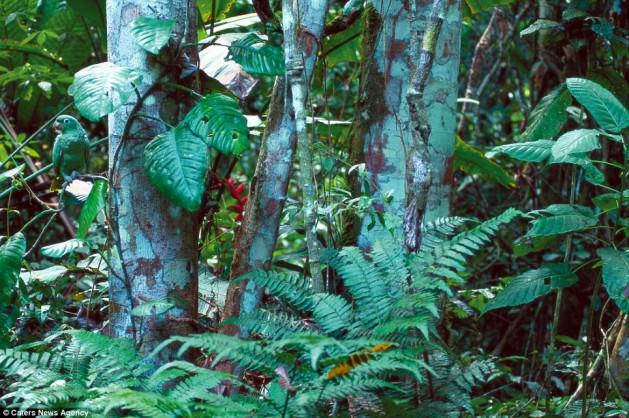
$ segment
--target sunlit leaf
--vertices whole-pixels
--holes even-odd
[[[566,133],[561,136],[552,147],[551,151],[554,158],[560,158],[566,155],[586,153],[600,148],[600,143],[598,139],[599,131],[588,129],[577,129]]]
[[[20,273],[20,277],[27,283],[32,280],[37,280],[45,282],[50,282],[55,280],[63,276],[69,270],[63,266],[53,266],[48,268],[40,270],[36,270],[28,271]]]
[[[240,64],[249,73],[255,75],[284,75],[284,59],[282,50],[274,46],[268,44],[261,38],[254,33],[251,33],[246,36],[232,43],[229,48],[231,58]]]
[[[76,236],[80,239],[85,239],[92,223],[98,214],[106,205],[106,198],[108,185],[106,181],[99,179],[95,181],[95,182],[82,208],[79,218],[79,225]]]
[[[82,247],[86,245],[85,241],[78,239],[72,239],[59,243],[53,244],[43,247],[40,251],[42,255],[52,258],[61,258],[67,255],[73,253],[77,249]]]

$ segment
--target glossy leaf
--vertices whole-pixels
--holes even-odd
[[[531,228],[526,235],[528,237],[545,236],[554,235],[577,231],[589,228],[597,224],[598,221],[590,209],[582,206],[563,204],[551,205],[544,209],[528,213],[541,216],[531,222]]]
[[[539,140],[537,141],[516,143],[499,146],[494,148],[485,154],[487,157],[491,158],[498,154],[505,154],[512,158],[522,161],[529,162],[544,162],[551,154],[551,149],[555,141],[545,140]]]
[[[554,289],[563,288],[571,286],[577,282],[578,278],[570,269],[570,265],[566,263],[560,264],[547,264],[538,269],[530,270],[523,273],[514,278],[506,287],[485,305],[483,313],[496,309],[506,307],[523,305],[549,293]]]
[[[533,34],[541,30],[551,30],[549,29],[557,30],[561,29],[562,25],[557,22],[551,20],[545,19],[538,19],[532,24],[520,32],[520,36],[524,36],[528,35]]]
[[[629,255],[626,251],[622,251],[611,248],[602,248],[597,251],[603,262],[602,272],[603,284],[610,297],[615,301],[618,306],[625,314],[629,313]]]
[[[160,51],[168,42],[171,36],[175,22],[168,19],[158,19],[150,17],[138,17],[132,21],[130,31],[136,42],[144,49],[154,55],[158,55]]]
[[[40,270],[36,270],[28,271],[20,273],[20,277],[27,283],[32,280],[37,280],[45,282],[50,282],[55,280],[61,277],[67,273],[68,269],[63,266],[53,266],[48,268]]]
[[[519,139],[531,141],[541,139],[548,139],[553,137],[558,134],[565,123],[568,115],[565,109],[572,104],[572,100],[570,94],[563,84],[552,90],[548,95],[541,99],[529,116],[526,129]]]
[[[106,181],[98,179],[95,182],[83,206],[80,214],[78,223],[79,225],[77,232],[77,238],[82,239],[86,239],[89,229],[89,228],[100,211],[105,207],[108,185]]]
[[[460,169],[470,175],[478,175],[489,181],[500,184],[506,187],[511,187],[515,186],[515,181],[513,175],[508,172],[505,168],[487,158],[476,148],[468,144],[457,137],[454,154],[454,170]]]
[[[282,50],[274,46],[268,44],[261,38],[253,33],[251,33],[233,43],[229,48],[231,58],[243,66],[244,70],[253,75],[284,75],[284,59]]]
[[[566,81],[570,92],[590,113],[596,121],[602,128],[614,133],[618,133],[629,125],[629,112],[617,98],[610,92],[599,84],[589,80],[580,78],[570,78]]]
[[[22,259],[26,250],[26,242],[23,234],[18,232],[7,239],[0,247],[0,304],[9,300],[15,289],[16,283],[19,276]]]
[[[151,182],[164,196],[174,203],[192,212],[198,211],[201,206],[206,177],[209,167],[209,149],[203,138],[192,132],[188,126],[183,124],[171,130],[154,138],[146,147],[144,153],[144,167]]]
[[[67,255],[73,253],[77,249],[82,247],[86,245],[85,241],[78,239],[72,239],[59,243],[53,244],[43,247],[40,251],[42,255],[52,258],[61,258]]]
[[[134,86],[138,85],[142,78],[138,72],[130,68],[118,66],[109,62],[104,62],[87,67],[76,73],[73,84],[69,87],[68,92],[74,99],[75,105],[81,114],[88,119],[94,122],[114,111],[128,100],[134,93]]]
[[[207,138],[208,144],[214,148],[225,154],[239,154],[249,146],[248,135],[247,120],[240,110],[236,99],[220,93],[213,93],[202,98],[198,104],[192,108],[186,116],[184,120],[189,126],[192,131],[202,138]]]
[[[566,133],[559,137],[555,144],[552,146],[551,151],[554,158],[560,158],[567,155],[574,154],[580,154],[589,152],[600,147],[600,143],[598,138],[599,132],[595,130],[587,129],[577,129]]]

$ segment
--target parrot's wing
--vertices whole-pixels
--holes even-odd
[[[52,158],[53,162],[53,166],[55,170],[59,175],[62,163],[62,153],[61,138],[58,136],[54,141]]]

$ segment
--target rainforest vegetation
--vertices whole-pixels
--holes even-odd
[[[626,417],[629,410],[629,252],[628,105],[629,13],[623,0],[0,0],[0,410],[3,416],[168,417]]]

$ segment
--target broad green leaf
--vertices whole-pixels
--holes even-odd
[[[485,305],[483,313],[496,309],[506,307],[523,305],[549,293],[554,289],[563,288],[571,286],[577,282],[578,278],[570,269],[569,264],[549,264],[537,269],[527,271],[517,276],[499,293]]]
[[[597,251],[603,262],[602,272],[603,280],[603,284],[610,297],[615,301],[618,306],[625,314],[629,313],[629,255],[626,251],[622,251],[610,248],[602,248]]]
[[[55,280],[63,276],[68,270],[65,266],[54,266],[41,270],[37,270],[27,271],[20,273],[20,278],[27,283],[33,280],[37,280],[45,282],[50,282]]]
[[[144,153],[144,166],[148,176],[155,187],[166,197],[174,203],[191,212],[200,210],[205,185],[206,175],[209,169],[209,149],[203,138],[197,135],[185,124],[181,124],[175,128],[154,138],[146,147]]]
[[[555,141],[547,140],[539,140],[537,141],[516,143],[499,146],[494,148],[486,153],[486,157],[491,158],[498,154],[505,154],[512,158],[522,161],[529,162],[544,162],[551,154],[551,149]]]
[[[576,153],[574,154],[565,154],[557,158],[551,155],[548,161],[549,164],[558,164],[562,163],[579,165],[583,168],[586,181],[596,185],[604,184],[605,180],[605,177],[602,171],[599,170],[586,154],[582,153]]]
[[[202,98],[197,105],[194,106],[186,116],[184,120],[190,127],[192,131],[202,138],[207,138],[208,144],[214,148],[225,154],[239,154],[249,146],[248,135],[247,120],[240,110],[236,99],[220,93],[213,93]]]
[[[473,14],[475,14],[493,9],[495,7],[509,4],[513,2],[513,0],[466,0],[466,3],[470,9]]]
[[[603,211],[607,211],[615,209],[619,209],[621,205],[625,206],[629,204],[629,190],[625,190],[623,194],[623,198],[621,203],[620,194],[618,193],[607,193],[596,196],[591,199],[595,206],[596,206]]]
[[[196,4],[199,10],[199,13],[203,23],[209,23],[211,20],[213,12],[214,14],[214,22],[219,21],[226,18],[228,14],[234,5],[237,0],[197,0]]]
[[[105,207],[108,185],[106,181],[98,179],[95,182],[84,204],[79,217],[77,234],[77,238],[82,239],[86,239],[90,226],[100,211]]]
[[[544,209],[528,213],[542,216],[530,222],[532,227],[526,235],[526,237],[533,237],[555,235],[582,230],[596,225],[598,221],[590,209],[582,206],[563,204],[551,205]]]
[[[164,313],[173,308],[175,304],[166,300],[155,300],[157,301],[152,301],[136,306],[132,311],[132,315],[137,316],[143,317],[148,316],[159,315]]]
[[[551,30],[549,29],[558,30],[564,27],[559,23],[551,20],[545,19],[538,19],[532,24],[520,32],[520,36],[524,36],[532,34],[541,30]]]
[[[26,248],[26,242],[22,233],[18,232],[7,239],[0,247],[0,305],[10,300],[11,296],[15,290],[16,283],[19,276],[22,261]]]
[[[149,17],[138,17],[132,21],[130,29],[132,35],[137,43],[145,50],[155,55],[158,55],[160,51],[168,42],[171,36],[175,23],[173,20],[167,19],[160,19]]]
[[[552,146],[551,151],[554,158],[560,158],[566,155],[573,154],[583,154],[600,148],[600,143],[598,137],[599,133],[597,130],[585,129],[577,129],[566,133],[559,137],[555,144]]]
[[[614,133],[618,133],[629,125],[629,112],[613,94],[599,84],[589,80],[580,78],[568,78],[567,83],[570,92],[592,115],[595,120],[602,128]]]
[[[526,128],[519,139],[531,141],[534,140],[551,138],[558,134],[565,123],[568,115],[565,109],[571,105],[572,100],[570,94],[563,84],[557,87],[544,97],[540,101],[531,113],[528,120]]]
[[[486,157],[477,149],[457,137],[454,154],[454,170],[460,169],[470,175],[478,175],[492,182],[501,184],[506,187],[511,187],[515,186],[515,181],[513,175],[509,173],[506,169]]]
[[[255,75],[284,75],[284,59],[282,50],[274,46],[268,44],[261,38],[254,33],[251,33],[246,36],[232,43],[228,50],[231,58],[242,66],[246,72]]]
[[[42,255],[52,258],[61,258],[67,255],[73,253],[77,249],[86,245],[85,241],[78,239],[72,239],[59,243],[53,244],[43,247],[40,251]]]
[[[25,164],[20,164],[19,166],[15,167],[4,172],[0,173],[0,182],[2,182],[7,179],[10,179],[14,178],[22,173],[25,167]]]
[[[556,236],[542,236],[538,237],[520,237],[514,242],[513,251],[515,257],[520,257],[528,255],[528,254],[541,251],[551,247],[557,248],[558,245],[563,238]]]
[[[128,100],[134,93],[134,89],[140,82],[142,78],[138,72],[130,68],[118,66],[109,62],[103,62],[85,68],[76,73],[73,84],[69,87],[68,92],[74,99],[75,105],[82,115],[88,119],[95,122],[104,116],[114,111]]]

